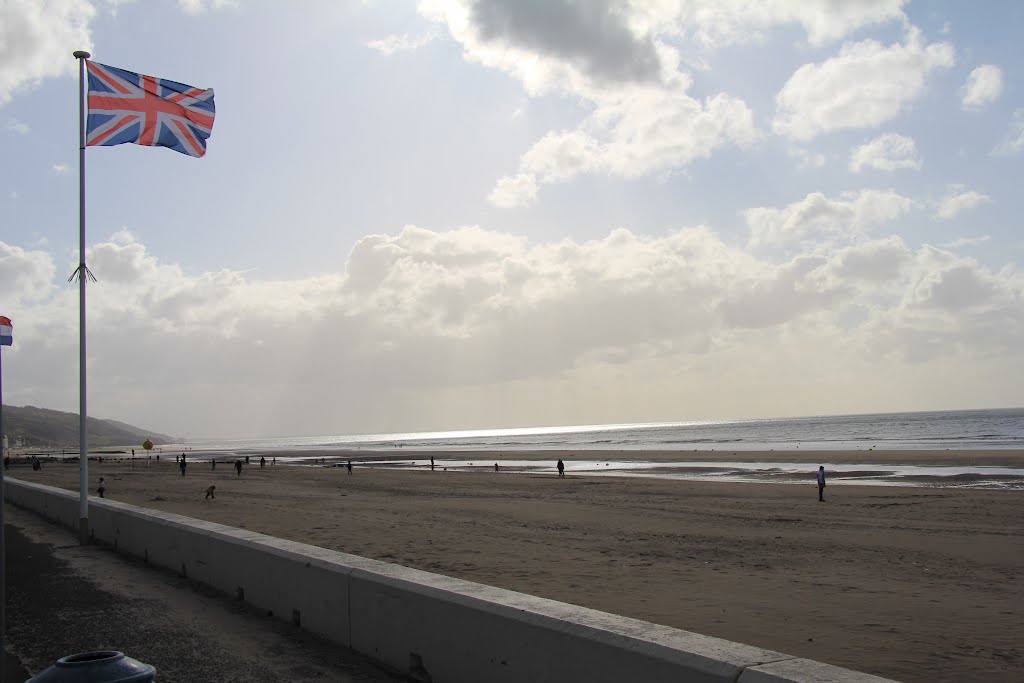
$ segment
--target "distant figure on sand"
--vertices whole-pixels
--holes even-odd
[[[824,466],[819,466],[819,469],[817,473],[817,480],[818,488],[819,502],[825,502],[823,496],[823,492],[826,485],[825,478]]]
[[[435,457],[431,456],[430,461],[430,467],[432,471],[435,469],[435,463],[434,458]]]
[[[495,462],[494,467],[495,472],[498,472],[499,470],[499,466],[497,462],[496,464]]]
[[[351,460],[348,460],[346,466],[349,475],[353,474],[352,473],[353,468]]]
[[[249,464],[249,455],[245,456],[245,464]]]
[[[211,458],[211,470],[215,470],[216,462],[215,458]]]
[[[564,469],[565,469],[563,461],[560,458],[557,462],[557,466],[558,474],[559,477],[564,477]]]
[[[98,482],[97,491],[100,497],[103,498],[105,497],[105,490],[106,490],[104,478],[100,477]]]
[[[234,466],[236,470],[237,475],[241,476],[240,475],[242,470],[242,462],[240,459],[236,459]]]
[[[185,476],[186,468],[187,463],[186,462],[184,454],[182,454],[179,465],[181,474],[181,476]]]
[[[216,485],[211,485],[206,488],[206,494],[205,499],[215,498],[215,491]]]
[[[263,469],[264,469],[266,462],[265,457],[261,456],[260,461],[260,468]]]

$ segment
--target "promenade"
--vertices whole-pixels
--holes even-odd
[[[175,574],[147,566],[99,546],[80,547],[73,533],[26,511],[6,505],[7,610],[7,683],[18,683],[52,665],[61,656],[95,650],[117,650],[157,668],[157,680],[162,683],[312,681],[337,681],[341,683],[393,683],[404,679],[393,676],[358,655],[316,637],[285,622],[260,613]]]

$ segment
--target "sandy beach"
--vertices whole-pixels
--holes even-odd
[[[338,467],[258,466],[259,453],[238,477],[226,461],[212,469],[202,453],[191,453],[184,478],[166,452],[160,464],[111,460],[90,464],[90,491],[103,475],[108,498],[173,512],[764,647],[906,681],[1024,681],[1024,520],[1021,491],[857,486],[829,486],[822,504],[810,479],[806,485],[672,481],[657,479],[444,471],[444,458],[467,459],[467,452],[392,455],[437,458],[438,470],[395,471],[364,465],[359,459],[383,454],[329,452],[324,457],[352,457],[356,463],[353,475]],[[785,452],[788,462],[825,463],[977,464],[1021,467],[1024,459],[1019,451],[986,451],[973,453],[847,451],[822,453]],[[16,465],[8,476],[78,490],[78,464],[46,464],[40,472]],[[536,459],[611,457],[610,452],[564,453],[536,452]],[[784,454],[728,453],[719,457],[782,458]],[[643,458],[686,459],[677,452],[658,455],[645,450]],[[211,483],[218,487],[215,501],[204,500],[203,491]],[[501,462],[503,455],[480,453],[485,460]],[[520,451],[503,457],[525,458]]]

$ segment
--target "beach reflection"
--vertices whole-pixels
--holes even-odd
[[[773,462],[686,461],[682,462],[565,460],[566,475],[634,477],[699,481],[750,482],[789,484],[804,484],[814,481],[816,468],[805,463]],[[850,465],[825,465],[829,485],[907,486],[953,488],[1024,489],[1024,468],[977,466],[933,466],[864,464]],[[547,461],[503,459],[498,462],[498,474],[528,474],[557,475],[555,463]],[[495,473],[493,461],[440,459],[434,464],[437,471],[485,471]],[[430,459],[396,460],[361,462],[358,466],[394,469],[430,469]]]

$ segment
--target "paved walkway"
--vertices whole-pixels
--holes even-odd
[[[35,515],[8,505],[6,509],[7,619],[7,683],[21,683],[29,673],[39,673],[62,656],[94,650],[117,650],[155,667],[160,683],[211,681],[320,681],[392,683],[404,679],[390,675],[364,658],[167,571],[153,568],[98,546],[79,547],[76,535]]]

